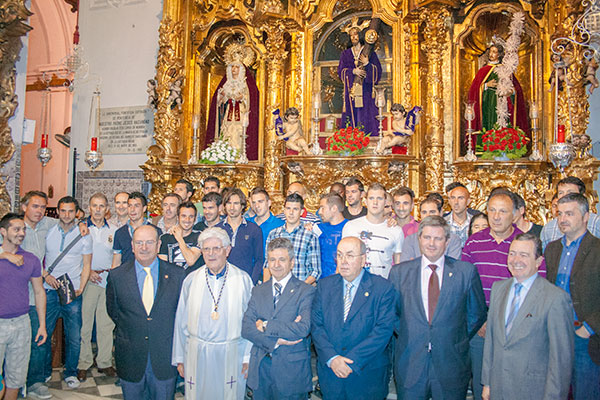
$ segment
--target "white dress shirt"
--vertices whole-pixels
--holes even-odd
[[[434,264],[438,267],[435,272],[437,275],[441,293],[442,280],[443,276],[444,264],[444,256],[433,262],[428,259],[424,256],[422,256],[421,261],[421,293],[426,319],[429,320],[428,309],[428,287],[430,278],[433,271],[429,266],[430,264]]]
[[[273,276],[272,281],[272,292],[274,297],[276,293],[275,287],[275,283],[279,283],[281,286],[281,295],[284,291],[284,290],[292,275],[291,270],[281,281],[277,281]]]

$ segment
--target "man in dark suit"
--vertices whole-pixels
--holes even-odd
[[[487,323],[482,373],[483,399],[566,399],[568,395],[573,361],[573,315],[571,301],[567,293],[550,283],[538,274],[538,269],[543,260],[541,239],[533,233],[524,233],[516,236],[510,247],[507,262],[508,268],[514,277],[493,283]]]
[[[400,295],[397,304],[397,314],[400,320],[397,329],[394,366],[398,399],[465,399],[470,376],[469,363],[469,341],[486,320],[486,306],[480,278],[475,267],[471,264],[444,256],[450,234],[450,228],[442,217],[430,216],[422,220],[417,234],[422,257],[394,266],[389,278]]]
[[[294,247],[288,238],[276,238],[269,243],[267,250],[267,261],[271,276],[270,280],[254,288],[242,324],[242,336],[253,343],[250,360],[247,384],[253,391],[254,400],[269,399],[305,399],[312,388],[311,355],[308,337],[310,332],[311,312],[315,289],[292,275],[292,269],[294,261]]]
[[[357,237],[348,237],[341,240],[337,249],[337,265],[340,273],[321,279],[318,283],[312,311],[312,336],[318,356],[317,370],[323,398],[337,400],[383,399],[387,396],[389,377],[388,371],[390,363],[388,352],[386,348],[390,340],[396,320],[394,313],[395,295],[392,285],[386,280],[363,269],[366,262],[366,245]]]
[[[157,229],[150,225],[142,225],[134,231],[132,244],[135,260],[129,261],[110,271],[107,284],[107,312],[116,325],[115,358],[117,373],[120,378],[124,398],[134,400],[146,398],[144,392],[152,399],[172,399],[174,395],[176,370],[171,364],[171,357],[175,316],[181,285],[185,276],[185,270],[174,265],[158,259],[160,243]]]
[[[584,195],[577,193],[570,193],[558,199],[558,225],[564,236],[548,244],[544,253],[547,266],[547,279],[569,293],[573,302],[575,341],[575,358],[571,383],[575,400],[588,399],[600,399],[600,335],[600,278],[600,239],[596,238],[588,231],[589,205]]]

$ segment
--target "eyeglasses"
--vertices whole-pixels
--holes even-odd
[[[347,254],[340,253],[336,253],[336,261],[341,261],[346,260],[352,262],[358,257],[360,257],[364,255],[364,253],[362,254],[357,254],[345,253]]]
[[[201,250],[204,253],[210,254],[211,253],[220,253],[224,248],[224,246],[216,246],[214,247],[202,247]]]
[[[150,240],[146,241],[138,240],[137,241],[133,241],[134,245],[137,246],[143,246],[144,244],[147,246],[152,246],[156,244],[158,242],[155,240]]]

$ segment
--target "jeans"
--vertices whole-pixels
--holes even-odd
[[[42,346],[44,349],[44,376],[50,376],[52,371],[51,362],[51,337],[54,331],[58,318],[62,316],[65,335],[65,345],[66,349],[64,378],[77,375],[77,369],[80,352],[81,336],[81,328],[82,324],[81,311],[82,300],[80,296],[67,305],[60,305],[58,294],[55,290],[46,290],[47,301],[46,320],[46,326],[49,339]]]
[[[39,328],[39,321],[37,312],[35,306],[29,306],[29,314],[31,326],[31,334],[32,334],[29,364],[27,375],[27,387],[29,387],[36,383],[41,383],[45,381],[46,375],[44,375],[45,363],[45,352],[43,346],[38,346],[34,340]],[[51,341],[51,337],[47,337],[47,342]]]
[[[589,339],[584,339],[575,334],[575,357],[574,361],[572,382],[574,400],[596,400],[600,399],[600,366],[594,363],[589,355],[588,350]]]

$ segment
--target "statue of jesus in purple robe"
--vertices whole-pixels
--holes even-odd
[[[361,53],[364,45],[359,38],[359,28],[353,27],[348,31],[352,45],[341,53],[338,69],[338,74],[343,83],[344,89],[344,102],[341,123],[341,128],[346,127],[347,123],[354,127],[362,126],[365,133],[378,134],[378,122],[376,118],[378,111],[375,102],[374,86],[379,82],[382,72],[381,63],[373,50],[368,57]]]

